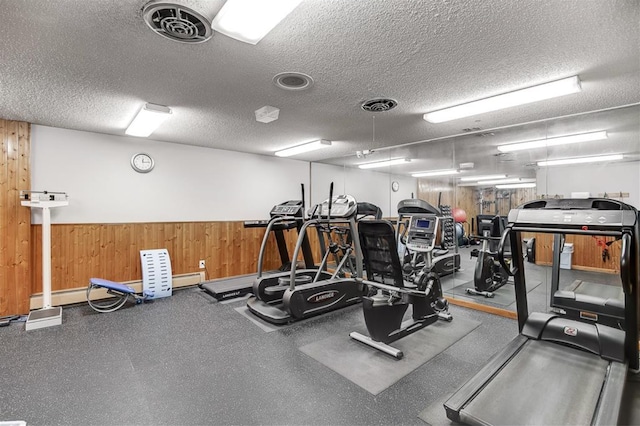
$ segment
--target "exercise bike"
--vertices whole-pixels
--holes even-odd
[[[439,275],[431,271],[432,267],[429,260],[421,271],[414,275],[413,281],[405,282],[398,252],[396,235],[392,224],[387,221],[376,220],[359,222],[358,229],[364,264],[368,279],[363,281],[368,288],[368,295],[363,298],[363,312],[369,336],[356,332],[349,333],[351,338],[399,359],[403,358],[403,351],[388,345],[439,320],[452,321],[452,317],[448,310],[448,302],[443,296]],[[435,244],[435,233],[439,219],[433,214],[427,215],[415,215],[410,219],[407,234],[407,248],[426,254],[428,261]],[[410,304],[412,308],[412,318],[406,321],[402,320]]]
[[[493,298],[496,290],[507,284],[509,276],[506,271],[499,262],[497,256],[500,239],[505,227],[505,218],[500,216],[484,215],[477,215],[478,234],[475,238],[481,240],[482,244],[480,250],[474,249],[471,253],[471,257],[477,257],[477,260],[474,272],[474,288],[467,288],[466,293],[472,295],[480,295],[486,298]],[[510,262],[508,256],[505,261]],[[508,247],[506,251],[510,251]]]

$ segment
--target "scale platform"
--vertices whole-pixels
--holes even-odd
[[[27,331],[54,326],[62,324],[62,307],[53,307],[32,311],[30,312],[25,325],[25,330]]]

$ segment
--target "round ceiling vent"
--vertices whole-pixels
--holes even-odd
[[[175,41],[186,43],[199,43],[207,41],[212,37],[213,33],[210,22],[200,14],[189,8],[182,5],[171,3],[149,3],[143,7],[143,17],[148,26],[157,34]]]
[[[279,87],[283,89],[290,90],[303,90],[307,89],[313,85],[313,79],[309,76],[305,74],[301,73],[293,72],[284,72],[276,75],[273,80],[274,84]]]
[[[366,101],[360,106],[364,111],[373,112],[383,112],[391,110],[397,106],[397,101],[391,99],[383,98],[379,98]]]

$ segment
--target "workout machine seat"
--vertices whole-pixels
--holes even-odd
[[[350,337],[372,347],[399,359],[403,357],[403,352],[388,345],[391,343],[441,319],[451,321],[452,317],[447,311],[447,302],[442,296],[441,284],[436,273],[420,273],[413,284],[405,283],[398,253],[395,231],[391,222],[380,220],[359,222],[360,244],[367,277],[366,283],[371,290],[376,289],[376,295],[371,291],[363,299],[363,312],[369,337],[357,332],[351,332]],[[402,321],[409,305],[413,307],[411,320]]]
[[[90,278],[87,290],[87,301],[90,307],[98,312],[104,313],[116,311],[124,305],[131,296],[134,300],[135,304],[140,304],[150,296],[145,294],[141,295],[136,294],[135,289],[129,286],[109,280],[98,278]],[[101,289],[99,288],[106,289],[106,293],[116,297],[98,300],[91,300],[91,292],[95,289]]]

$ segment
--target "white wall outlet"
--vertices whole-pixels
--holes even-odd
[[[200,269],[204,269],[206,267],[205,264],[205,260],[200,260],[199,263],[199,267]]]

